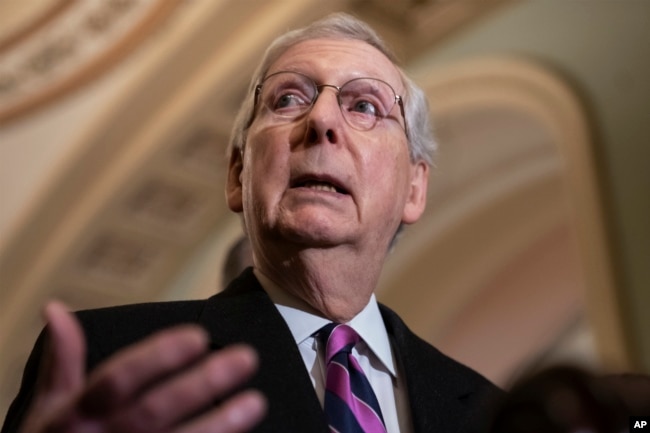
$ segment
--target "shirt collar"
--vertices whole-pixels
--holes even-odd
[[[298,346],[311,337],[325,325],[332,321],[323,317],[314,309],[303,300],[283,290],[269,278],[257,269],[254,269],[254,273],[262,286],[268,294],[287,324]],[[393,377],[397,377],[396,370],[389,339],[374,292],[368,303],[361,312],[346,324],[353,328],[365,342],[370,349]]]

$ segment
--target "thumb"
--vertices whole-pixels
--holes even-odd
[[[46,306],[43,313],[47,322],[48,340],[45,349],[45,355],[42,361],[39,383],[40,392],[50,398],[58,399],[68,397],[80,390],[84,381],[86,344],[84,335],[80,325],[76,318],[71,314],[63,303],[56,301],[51,301]]]
[[[69,416],[68,410],[81,391],[83,385],[85,370],[85,358],[86,346],[83,332],[76,318],[68,312],[65,305],[57,301],[50,301],[43,310],[44,317],[47,322],[47,332],[34,400],[25,418],[25,424],[20,432],[71,431],[65,425]]]

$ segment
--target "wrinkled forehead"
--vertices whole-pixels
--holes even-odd
[[[403,94],[404,88],[402,78],[398,68],[386,55],[376,48],[363,41],[351,39],[312,39],[300,42],[289,47],[271,63],[265,75],[267,76],[277,71],[294,71],[303,73],[313,78],[316,82],[329,84],[340,85],[354,78],[363,77],[377,78],[387,82],[393,87],[398,94]]]

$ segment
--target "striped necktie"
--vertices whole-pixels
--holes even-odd
[[[351,352],[355,344],[360,341],[360,337],[350,326],[331,323],[321,329],[319,336],[326,348],[326,362],[327,366],[324,409],[332,433],[386,433],[384,422],[377,399],[367,378],[363,372],[358,362]]]

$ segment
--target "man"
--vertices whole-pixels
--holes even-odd
[[[39,343],[28,365],[22,389],[10,412],[4,432],[16,430],[22,413],[27,411],[22,432],[150,432],[159,431],[206,432],[256,431],[263,432],[320,432],[337,431],[466,432],[479,430],[481,411],[501,392],[480,375],[449,359],[411,333],[395,313],[377,303],[373,294],[385,259],[400,227],[416,222],[425,208],[428,172],[433,145],[424,94],[401,72],[377,35],[364,24],[346,15],[333,15],[304,29],[286,34],[271,45],[254,76],[250,94],[238,116],[231,141],[226,196],[230,209],[241,212],[253,251],[254,267],[245,271],[221,293],[207,300],[129,306],[78,313],[86,338],[86,344],[76,321],[56,303],[46,308],[51,343],[46,349]],[[42,351],[47,362],[37,383],[35,370]],[[175,327],[183,323],[199,324],[207,333],[191,326]],[[88,376],[83,372],[83,357],[86,349]],[[348,324],[331,330],[329,323]]]

